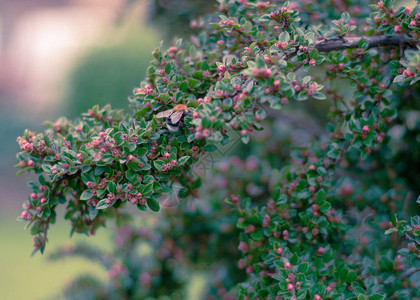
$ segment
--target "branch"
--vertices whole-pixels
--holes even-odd
[[[414,274],[415,273],[420,271],[420,269],[418,268],[413,267],[407,270],[403,273],[402,273],[400,277],[403,278],[408,277]]]
[[[406,232],[404,234],[405,238],[419,246],[420,246],[420,243],[418,242],[413,238]]]
[[[387,36],[383,35],[379,36],[351,37],[347,37],[335,38],[321,41],[317,43],[315,47],[318,51],[323,52],[353,48],[358,48],[358,44],[361,39],[367,40],[368,48],[378,47],[385,46],[401,46],[415,48],[420,44],[420,40],[415,40],[405,35],[401,34],[394,34],[396,35]]]

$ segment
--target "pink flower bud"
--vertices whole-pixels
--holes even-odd
[[[283,252],[282,247],[281,249],[280,247],[276,249],[277,254],[281,256],[283,255]]]
[[[134,158],[134,156],[132,155],[128,155],[127,159],[130,163]]]
[[[247,226],[244,230],[247,234],[248,232],[248,234],[256,231],[256,227],[253,225],[251,224]]]
[[[253,271],[253,267],[251,266],[247,266],[246,268],[246,272],[247,274],[251,274]]]
[[[368,133],[370,129],[368,125],[364,125],[362,129],[362,130],[364,133]]]
[[[226,71],[226,67],[222,65],[219,65],[218,67],[218,71],[221,72],[225,72]]]
[[[323,255],[325,251],[326,250],[322,247],[319,247],[317,250],[317,255]]]
[[[321,300],[322,299],[320,295],[316,294],[314,297],[314,300]]]
[[[397,33],[401,32],[401,27],[398,25],[397,24],[394,28],[394,31]]]
[[[290,269],[291,268],[291,264],[288,262],[287,261],[284,265],[284,268]]]
[[[165,159],[169,158],[170,154],[167,152],[165,153],[164,154],[164,158],[167,158]]]
[[[241,252],[247,253],[249,251],[249,247],[247,243],[241,241],[238,247],[238,250],[243,251]]]
[[[31,220],[32,218],[32,216],[28,213],[30,212],[24,211],[23,211],[21,215],[21,217],[25,220]]]
[[[40,201],[41,204],[43,204],[47,202],[46,198],[41,198]]]
[[[245,260],[244,259],[240,259],[238,262],[238,268],[240,269],[244,269],[246,264]]]
[[[287,283],[287,289],[288,291],[292,291],[294,288],[293,284],[289,283],[288,285]]]

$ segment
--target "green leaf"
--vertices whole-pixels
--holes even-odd
[[[105,209],[109,207],[110,206],[106,204],[106,200],[108,199],[103,199],[99,201],[96,206],[96,210],[103,209]]]
[[[183,81],[179,88],[182,92],[188,92],[188,84],[185,80],[184,83]]]
[[[147,204],[150,209],[155,212],[158,212],[160,210],[160,206],[157,200],[153,198],[147,198]]]
[[[318,191],[315,197],[315,201],[318,205],[324,202],[326,198],[325,193],[326,192],[322,189]]]
[[[80,197],[80,200],[88,200],[92,198],[93,198],[93,194],[92,194],[90,189],[84,191],[83,192]]]
[[[397,218],[396,214],[393,214],[391,217],[391,222],[394,227],[397,225]]]
[[[211,128],[212,124],[211,120],[208,118],[206,117],[202,119],[202,126],[205,128]]]
[[[309,263],[307,262],[303,262],[305,263],[301,263],[298,267],[298,273],[307,273],[307,272],[309,269]]]
[[[297,253],[293,253],[292,257],[290,258],[290,262],[292,265],[296,265],[299,260]]]
[[[384,294],[372,294],[374,295],[369,295],[368,299],[371,300],[380,300],[385,299],[386,295]]]
[[[98,211],[95,207],[91,206],[89,209],[89,216],[91,220],[94,220],[96,217],[98,213]]]
[[[108,185],[107,189],[108,189],[109,192],[115,194],[117,193],[116,186],[115,182],[113,181],[111,181]]]
[[[282,32],[279,36],[279,41],[282,42],[288,42],[290,40],[290,36],[288,32],[286,31]]]
[[[155,160],[153,163],[156,169],[158,170],[162,170],[162,166],[166,163],[164,161],[160,160]]]
[[[320,211],[324,213],[328,212],[331,208],[331,204],[329,202],[325,201],[320,207]]]
[[[281,189],[282,188],[279,187],[275,188],[272,194],[272,198],[275,202],[276,201],[280,198],[281,193]]]
[[[183,165],[189,160],[190,156],[182,156],[184,157],[180,157],[178,160],[178,165],[182,166]]]
[[[89,165],[84,165],[82,168],[82,173],[86,173],[90,171],[91,171],[92,167]]]
[[[206,145],[203,149],[204,151],[209,152],[213,152],[217,150],[217,147],[215,145],[209,144],[210,145]]]
[[[39,176],[39,181],[41,185],[46,185],[46,181],[44,176],[42,175]],[[419,198],[420,200],[420,197]]]
[[[347,281],[351,283],[352,282],[356,280],[357,278],[357,274],[354,270],[350,270],[347,277]]]
[[[312,97],[315,99],[320,100],[325,100],[326,98],[326,96],[322,93],[318,91],[317,92],[316,91]]]
[[[145,185],[141,185],[143,186],[139,187],[139,191],[142,193],[143,197],[149,197],[153,192],[153,182],[150,183]]]
[[[95,176],[98,176],[103,174],[105,170],[105,167],[96,167],[94,171]]]
[[[349,271],[347,268],[344,268],[340,271],[339,276],[341,282],[345,282],[347,279]]]
[[[393,264],[391,260],[387,257],[385,256],[381,256],[379,259],[378,263],[380,267],[381,270],[386,271],[392,271],[393,269]]]

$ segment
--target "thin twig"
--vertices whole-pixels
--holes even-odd
[[[420,40],[414,40],[414,39],[402,34],[394,34],[396,35],[385,36],[387,35],[375,36],[353,37],[344,37],[333,39],[324,40],[317,43],[315,47],[318,51],[323,52],[327,52],[331,51],[347,49],[352,48],[358,48],[360,40],[364,39],[368,44],[367,49],[371,48],[385,46],[395,46],[415,48],[420,44]]]
[[[402,273],[400,277],[403,278],[409,277],[410,276],[419,271],[420,271],[420,269],[418,268],[413,267],[407,270],[403,273]]]

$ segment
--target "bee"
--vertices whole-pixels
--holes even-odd
[[[188,113],[188,109],[186,105],[182,104],[176,104],[174,108],[161,112],[156,115],[157,118],[161,118],[165,117],[166,119],[166,124],[168,129],[173,132],[177,132],[179,129],[180,124],[184,115]]]

